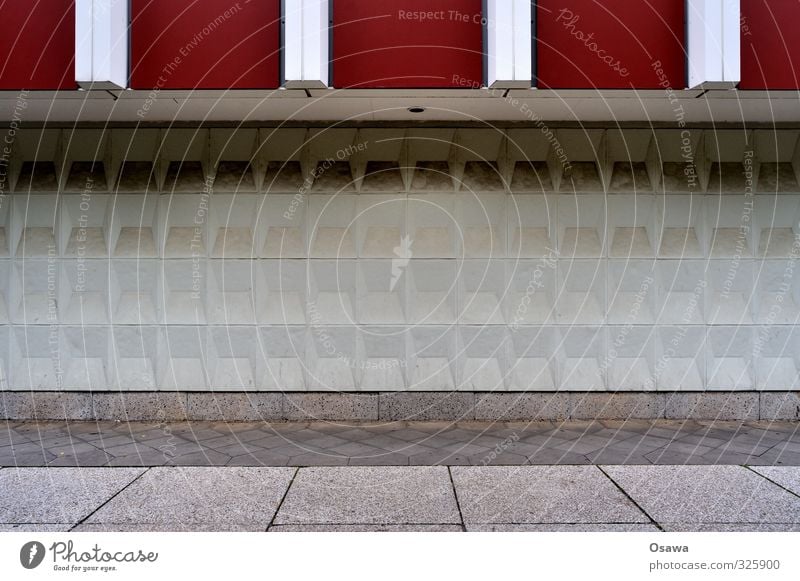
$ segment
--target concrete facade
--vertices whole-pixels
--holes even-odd
[[[181,416],[187,410],[209,420],[222,398],[210,398],[197,413],[197,396],[224,393],[247,402],[249,393],[285,393],[285,401],[262,408],[270,418],[326,415],[324,402],[300,401],[318,412],[288,414],[294,392],[320,398],[331,392],[365,392],[362,400],[331,413],[342,419],[387,417],[429,407],[418,392],[466,392],[458,412],[434,412],[434,418],[491,413],[497,404],[481,397],[490,391],[558,394],[539,411],[543,417],[621,417],[760,417],[761,412],[796,417],[792,406],[765,400],[800,388],[800,268],[800,151],[797,131],[560,129],[389,128],[356,127],[329,129],[31,129],[16,132],[0,214],[0,380],[5,393],[6,417],[20,417],[21,398],[69,391],[89,403],[70,403],[76,417],[112,417],[120,408],[102,395],[140,394],[141,402],[161,402],[152,392],[174,392],[167,413]],[[253,416],[249,403],[240,409],[245,419]]]

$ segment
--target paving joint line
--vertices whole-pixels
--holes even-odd
[[[459,516],[462,532],[466,532],[466,525],[464,519],[458,494],[454,481],[452,473],[451,466],[446,466],[451,485],[454,495]]]
[[[142,472],[122,488],[98,506],[90,513],[78,522],[68,528],[71,533],[74,529],[82,524],[106,505],[126,490],[151,470],[151,467],[146,467]]]
[[[632,498],[630,494],[605,471],[601,465],[596,465],[596,468],[611,481],[613,485],[617,487],[623,495],[651,521],[651,524],[655,525],[660,531],[664,531],[663,527],[642,507]]]
[[[758,476],[780,488],[786,491],[792,495],[796,497],[800,498],[800,494],[797,493],[766,476],[760,473],[753,469],[752,465],[742,465],[742,467],[752,472]],[[756,466],[759,467],[763,467],[765,466]],[[767,467],[771,466],[766,466]]]
[[[295,467],[292,477],[277,506],[274,513],[266,527],[264,532],[268,532],[274,525],[275,520],[290,490],[293,485],[296,478],[300,471],[301,467]]]
[[[757,455],[760,457],[769,452],[770,452],[777,447],[781,445],[785,445],[792,442],[790,441],[792,440],[783,440],[779,442],[777,442],[771,446],[761,454]]]

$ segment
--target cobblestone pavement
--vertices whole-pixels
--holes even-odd
[[[166,466],[147,468],[2,468],[0,474],[0,531],[481,531],[800,531],[800,467],[691,466],[545,465],[540,466],[398,466],[294,467],[192,467]]]
[[[705,465],[800,466],[800,424],[787,422],[657,421],[630,420],[626,421],[600,421],[463,423],[441,422],[339,423],[328,422],[272,423],[186,422],[182,423],[112,422],[7,422],[0,426],[0,466],[61,467],[242,466],[445,466],[586,465]]]

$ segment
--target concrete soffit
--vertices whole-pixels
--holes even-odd
[[[77,177],[84,174],[98,177],[89,187],[113,192],[232,191],[296,191],[305,186],[325,190],[326,171],[335,166],[341,180],[344,171],[355,191],[413,191],[416,172],[423,166],[431,166],[450,176],[453,190],[625,191],[630,177],[638,178],[636,192],[671,191],[670,180],[678,172],[696,179],[692,192],[706,192],[723,167],[748,169],[750,182],[756,185],[762,164],[780,164],[782,175],[790,175],[800,183],[800,130],[621,129],[443,128],[246,128],[210,128],[17,129],[6,156],[8,192],[83,190],[87,185]],[[731,171],[726,171],[725,179],[744,180]],[[376,172],[388,176],[368,183]],[[399,180],[389,179],[389,174],[399,174]]]

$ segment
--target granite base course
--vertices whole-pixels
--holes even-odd
[[[308,421],[317,420],[340,421],[477,421],[672,419],[753,420],[789,421],[800,419],[800,392],[687,392],[671,393],[649,392],[504,392],[381,392],[373,393],[185,392],[52,392],[0,391],[0,419],[14,420],[141,421]]]

